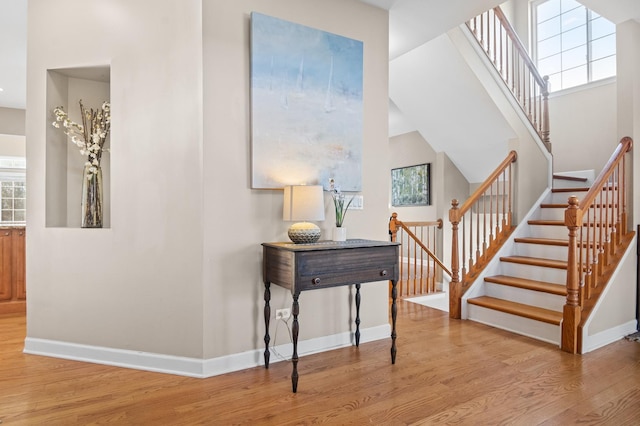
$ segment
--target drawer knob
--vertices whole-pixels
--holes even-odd
[[[382,275],[383,277],[388,275],[388,271],[386,270],[382,270],[380,273],[381,277]]]
[[[312,283],[313,285],[317,285],[320,284],[321,280],[321,279],[317,277],[312,279]]]

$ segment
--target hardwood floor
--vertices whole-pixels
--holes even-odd
[[[148,425],[238,424],[255,425],[304,425],[321,423],[332,425],[422,425],[445,424],[478,425],[552,425],[587,424],[640,425],[640,343],[623,340],[583,356],[565,353],[550,345],[468,321],[450,320],[446,313],[400,300],[398,319],[398,353],[396,365],[390,365],[389,339],[302,357],[299,366],[300,378],[298,394],[291,394],[290,362],[272,363],[269,370],[259,367],[206,379],[196,379],[22,354],[25,331],[25,315],[9,314],[0,316],[0,419],[1,425],[64,425],[87,424]]]

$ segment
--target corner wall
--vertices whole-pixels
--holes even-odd
[[[282,191],[250,189],[249,16],[255,11],[364,41],[363,211],[349,211],[345,221],[350,238],[387,239],[388,183],[388,12],[353,0],[275,0],[271,1],[161,0],[150,2],[111,1],[103,2],[29,0],[28,99],[27,127],[30,197],[28,204],[27,279],[29,289],[26,351],[169,372],[157,358],[190,375],[209,375],[259,364],[264,347],[262,260],[261,242],[286,240],[286,225],[282,220]],[[82,67],[109,64],[112,113],[111,144],[111,225],[110,229],[45,228],[46,136],[52,117],[46,102],[47,69]],[[300,299],[300,341],[318,340],[317,351],[336,346],[334,336],[350,336],[353,329],[352,289],[340,288],[304,293]],[[387,281],[362,285],[362,341],[389,337]],[[272,309],[291,306],[291,294],[272,285]],[[331,199],[326,196],[327,220],[319,225],[327,236],[333,222]],[[66,43],[51,43],[51,33]],[[288,343],[284,332],[276,344]]]
[[[118,0],[103,2],[30,0],[28,6],[28,91],[26,124],[29,195],[28,201],[27,270],[27,351],[34,341],[54,342],[72,349],[82,345],[108,350],[125,350],[194,358],[202,357],[202,203],[202,40],[200,0],[164,0],[155,2]],[[45,228],[47,135],[54,119],[47,101],[47,70],[106,65],[111,67],[112,128],[111,133],[111,229]]]

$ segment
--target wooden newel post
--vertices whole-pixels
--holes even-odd
[[[543,113],[542,122],[542,132],[541,136],[544,144],[550,153],[552,151],[550,140],[549,110],[548,104],[549,84],[549,77],[544,75],[543,79],[545,84],[542,93],[542,109],[543,107],[542,115]]]
[[[459,270],[458,230],[458,226],[460,221],[458,207],[459,203],[457,199],[452,199],[452,207],[449,212],[449,219],[452,225],[452,246],[451,266],[452,278],[449,291],[450,292],[449,305],[450,318],[461,319],[461,295],[462,285],[460,281]]]
[[[561,343],[561,350],[572,353],[578,353],[578,328],[581,318],[581,308],[579,303],[580,279],[579,277],[581,272],[578,263],[577,232],[582,225],[583,212],[578,207],[579,203],[577,197],[571,196],[568,201],[569,205],[565,213],[565,225],[567,226],[569,233],[567,280],[567,294],[566,303],[563,308],[563,317]]]
[[[389,229],[390,241],[392,242],[396,242],[397,240],[397,232],[398,228],[397,219],[397,214],[398,213],[394,212],[391,217],[389,221]]]

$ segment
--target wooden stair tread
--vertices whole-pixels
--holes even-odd
[[[516,277],[501,275],[495,275],[497,276],[485,277],[484,281],[502,285],[543,292],[557,295],[566,296],[567,293],[565,285],[558,284]]]
[[[530,225],[534,225],[555,226],[565,226],[564,220],[543,220],[535,219],[533,220],[529,220],[526,222]],[[603,225],[599,223],[589,223],[585,220],[582,225],[584,227],[588,227],[586,226],[592,227],[596,226],[599,227]],[[605,226],[611,227],[615,225],[611,223]]]
[[[554,259],[549,259],[532,257],[522,256],[505,256],[500,258],[501,261],[522,264],[536,266],[546,267],[558,269],[567,269],[567,261],[562,261]]]
[[[568,247],[568,240],[531,237],[519,237],[514,239],[514,241],[519,243],[544,245],[557,246]],[[595,242],[588,242],[584,241],[581,245],[583,247],[593,247]],[[600,244],[596,242],[596,247],[600,247]]]
[[[560,208],[565,209],[568,207],[568,203],[544,203],[540,204],[541,209],[542,208]],[[601,207],[611,208],[615,206],[617,207],[617,204],[610,203],[605,205],[606,204],[596,204],[591,204],[590,208],[603,208]]]
[[[538,225],[557,226],[565,226],[564,220],[529,220],[527,223],[531,225]]]
[[[520,243],[535,244],[568,247],[568,240],[556,239],[545,238],[527,237],[521,237],[517,238],[514,238],[514,241]]]
[[[552,188],[552,193],[557,193],[576,192],[588,192],[590,188],[588,187],[579,187],[575,188]]]
[[[589,178],[584,177],[572,176],[558,175],[554,174],[552,179],[571,181],[587,182]]]
[[[487,296],[482,296],[472,299],[467,299],[467,303],[491,309],[511,314],[559,326],[562,321],[562,312],[559,312],[533,306],[491,297]]]

